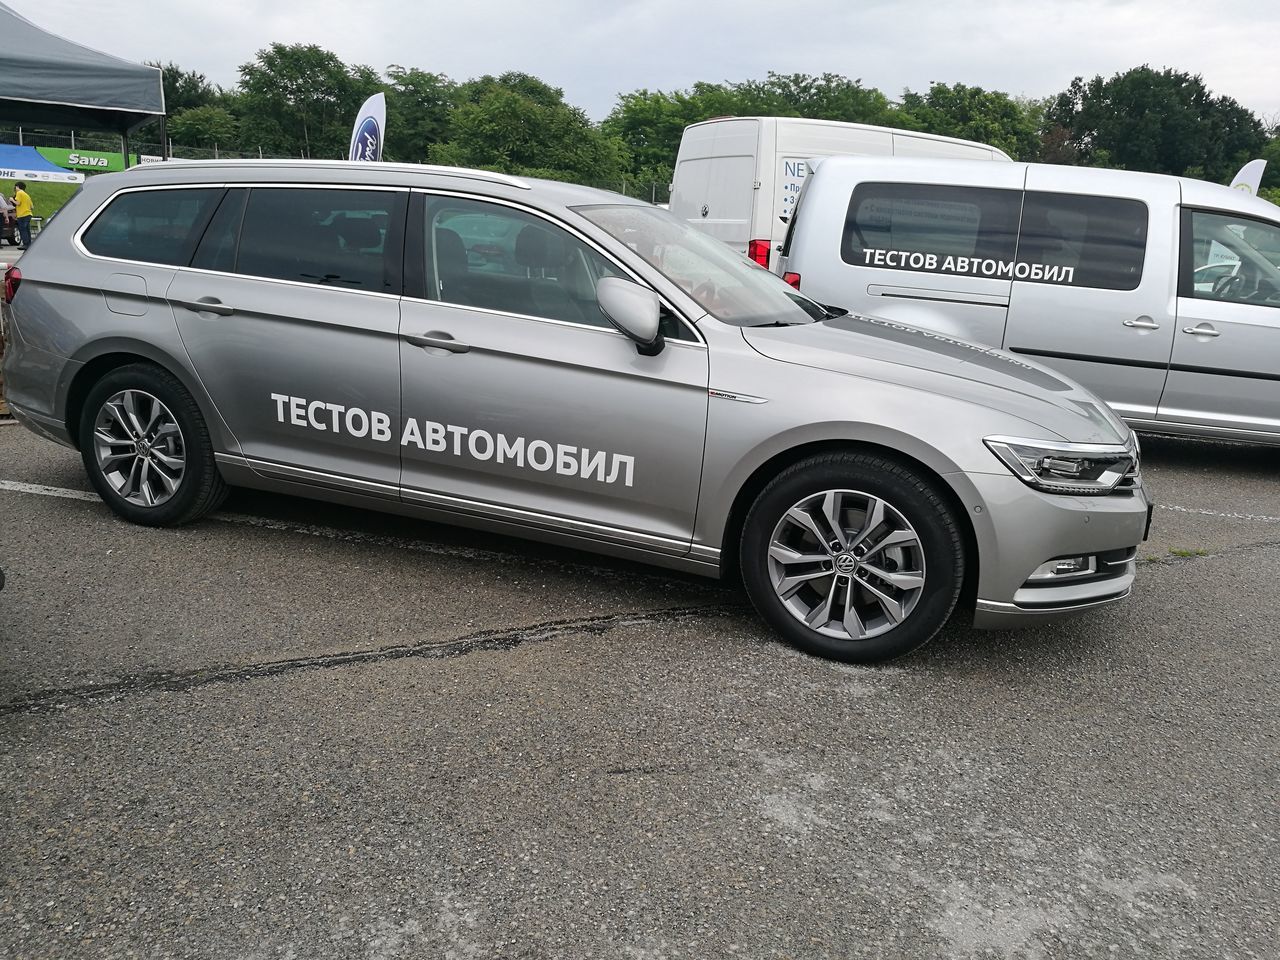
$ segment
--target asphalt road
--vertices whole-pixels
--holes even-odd
[[[1147,439],[1147,482],[1161,504],[1132,601],[1112,611],[1020,633],[990,634],[952,625],[927,651],[886,668],[854,668],[808,658],[776,642],[737,592],[700,580],[496,537],[266,495],[240,493],[212,520],[171,532],[117,522],[88,490],[76,455],[3,425],[0,447],[0,727],[0,956],[19,958],[630,958],[1274,958],[1280,955],[1280,761],[1276,645],[1280,608],[1280,449]]]

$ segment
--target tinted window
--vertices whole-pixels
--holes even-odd
[[[594,292],[597,282],[607,276],[625,276],[617,266],[566,231],[541,218],[509,207],[458,198],[433,198],[427,207],[426,270],[429,296],[454,304],[561,321],[613,328],[600,309]],[[672,316],[663,323],[664,335],[678,339],[693,338]]]
[[[243,222],[235,271],[241,274],[377,292],[398,292],[399,249],[394,224],[402,224],[403,192],[321,188],[259,188],[251,190]]]
[[[847,213],[841,255],[848,264],[956,275],[998,276],[1000,261],[1011,264],[1015,253],[1016,228],[1021,201],[1021,191],[996,189],[913,184],[864,183],[855,187]]]
[[[85,248],[95,255],[169,265],[186,265],[209,217],[224,190],[217,188],[136,191],[118,195],[92,223],[81,239]]]
[[[1185,297],[1280,307],[1280,224],[1225,214],[1183,210],[1183,251],[1179,293]]]
[[[1018,249],[1019,279],[1119,290],[1134,290],[1141,281],[1146,244],[1148,213],[1145,204],[1135,200],[1047,193],[1026,192]],[[1033,269],[1023,270],[1021,264],[1028,264]]]
[[[191,263],[193,267],[224,272],[233,272],[235,267],[236,243],[243,218],[248,191],[244,189],[234,189],[228,191],[206,229]]]

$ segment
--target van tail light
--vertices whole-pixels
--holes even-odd
[[[770,241],[766,239],[754,239],[749,242],[748,249],[748,258],[763,267],[768,268],[770,259]]]
[[[5,271],[4,275],[3,298],[6,303],[12,303],[22,279],[22,274],[18,267],[14,266],[9,266]]]
[[[801,279],[801,275],[794,272],[785,272],[783,275],[783,280],[794,288],[798,290],[800,289]]]

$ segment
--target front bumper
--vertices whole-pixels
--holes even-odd
[[[1008,629],[1042,622],[1120,602],[1129,595],[1135,580],[1137,547],[1145,537],[1149,510],[1147,497],[1142,487],[1107,497],[1078,497],[1043,494],[1010,475],[965,474],[977,499],[970,506],[979,548],[979,575],[973,624],[979,628]],[[1092,574],[1058,581],[1030,581],[1032,573],[1051,560],[1078,556],[1095,557],[1097,570]]]

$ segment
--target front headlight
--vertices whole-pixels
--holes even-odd
[[[983,442],[1020,479],[1030,486],[1048,493],[1089,496],[1104,496],[1110,494],[1130,474],[1136,475],[1129,485],[1136,485],[1138,458],[1136,442],[1115,445],[1059,442],[1006,437],[987,437]]]

